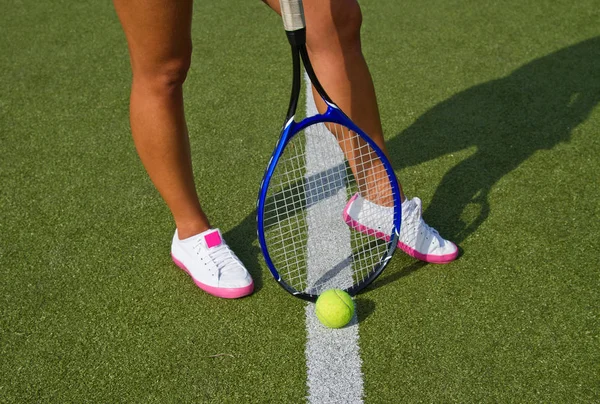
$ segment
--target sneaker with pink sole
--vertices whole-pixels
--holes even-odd
[[[444,264],[455,260],[458,254],[458,249],[455,244],[441,237],[437,231],[425,223],[422,217],[422,204],[420,199],[416,197],[410,200],[406,199],[402,205],[402,219],[398,247],[410,256],[429,263]],[[362,197],[357,193],[350,199],[343,212],[343,218],[350,227],[362,233],[381,239],[389,240],[389,232],[392,227],[393,208],[375,204]]]
[[[223,239],[219,229],[210,229],[202,233],[185,239],[180,240],[176,230],[173,238],[171,250],[171,256],[176,265],[188,273],[192,278],[197,286],[211,295],[224,298],[238,298],[249,295],[253,292],[254,286],[252,278],[244,266]]]

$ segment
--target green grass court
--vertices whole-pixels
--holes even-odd
[[[305,304],[285,293],[271,277],[259,251],[255,233],[255,204],[259,183],[282,124],[289,95],[290,65],[288,46],[278,17],[259,1],[230,0],[195,4],[193,63],[185,89],[197,184],[205,208],[252,274],[258,287],[253,297],[227,302],[202,293],[170,260],[169,249],[173,226],[169,213],[147,177],[133,147],[128,125],[129,64],[125,40],[110,2],[8,1],[0,17],[0,403],[102,403],[257,402],[301,403],[306,401]],[[365,403],[431,402],[486,403],[600,403],[600,137],[600,9],[596,1],[541,0],[489,2],[363,0],[363,48],[372,71],[393,163],[407,193],[424,200],[426,220],[463,249],[459,260],[447,266],[425,265],[399,253],[372,287],[357,298]]]

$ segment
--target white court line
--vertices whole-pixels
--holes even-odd
[[[341,329],[328,329],[320,323],[315,314],[313,303],[306,303],[306,318],[307,340],[306,349],[308,398],[308,403],[363,403],[363,379],[358,341],[358,324],[356,314],[348,326]],[[312,251],[308,263],[309,284],[320,277],[318,268],[331,268],[330,263],[339,263],[351,255],[350,230],[341,220],[335,220],[335,216],[325,211],[318,201],[311,201],[307,209],[307,222],[309,231],[307,247]],[[330,135],[331,147],[323,144],[321,139],[318,145],[314,140],[319,136],[318,132],[327,130],[322,124],[314,131],[309,130],[305,133],[307,138],[306,151],[306,177],[337,167],[344,169],[344,157],[334,137]],[[327,194],[328,206],[332,206],[332,199],[341,214],[346,202],[346,191],[342,177],[338,191]],[[333,250],[330,242],[322,242],[318,238],[326,233],[318,229],[325,225],[329,230],[334,229],[337,234],[344,235],[338,240],[339,244]],[[309,78],[305,74],[307,109],[307,116],[313,115],[317,112],[312,95]],[[351,286],[352,282],[351,264],[341,270]],[[311,197],[310,181],[307,181],[306,197]],[[324,248],[328,249],[320,253]]]

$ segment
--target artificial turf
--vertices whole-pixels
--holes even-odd
[[[130,74],[124,37],[110,3],[49,1],[8,4],[0,15],[0,244],[0,402],[303,402],[306,394],[304,305],[276,286],[259,254],[255,233],[255,200],[260,180],[284,117],[289,88],[289,54],[278,18],[259,2],[233,1],[195,4],[193,64],[184,91],[197,183],[203,206],[253,274],[258,288],[251,298],[226,302],[204,294],[170,260],[168,252],[173,226],[169,213],[143,171],[130,138],[127,111]],[[599,280],[600,216],[599,191],[600,12],[594,1],[404,2],[363,0],[363,46],[374,78],[390,154],[407,193],[423,198],[426,220],[462,247],[460,260],[445,266],[424,265],[398,253],[377,283],[357,299],[366,402],[600,402]]]

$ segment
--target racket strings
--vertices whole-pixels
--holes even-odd
[[[270,179],[264,211],[265,240],[269,254],[283,281],[298,291],[317,295],[329,288],[348,288],[368,278],[387,255],[394,215],[392,187],[384,166],[375,150],[360,135],[337,123],[314,124],[294,136],[284,150]]]
[[[360,193],[369,200],[380,205],[393,207],[393,199],[390,184],[385,167],[375,150],[361,137],[344,126],[332,123],[325,124],[328,129],[336,138],[341,148],[348,158],[349,163],[356,180]]]
[[[304,254],[306,249],[303,242],[305,234],[305,224],[302,212],[304,208],[304,185],[302,179],[303,168],[305,161],[303,150],[294,150],[295,147],[301,147],[301,144],[290,144],[287,149],[286,158],[281,159],[271,181],[271,188],[274,192],[268,197],[264,213],[266,233],[270,244],[269,249],[273,261],[278,268],[285,268],[282,272],[284,279],[296,288],[304,289],[303,280],[305,276],[305,259]]]

